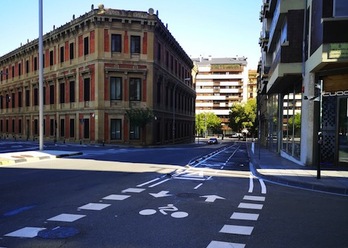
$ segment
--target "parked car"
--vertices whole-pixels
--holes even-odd
[[[209,138],[208,142],[206,143],[211,144],[218,144],[218,142],[217,138]]]
[[[240,133],[232,133],[231,136],[231,138],[241,138],[244,136]]]

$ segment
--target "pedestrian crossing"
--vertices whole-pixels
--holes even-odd
[[[248,194],[243,196],[243,200],[239,203],[238,207],[238,211],[233,212],[230,218],[230,223],[226,224],[220,229],[219,233],[226,234],[235,235],[239,235],[243,237],[247,236],[251,236],[254,229],[253,225],[258,219],[266,198],[264,195],[266,194],[265,185],[260,182],[261,186],[262,186],[261,195],[249,194],[254,192],[249,190]],[[246,247],[246,244],[240,243],[229,242],[218,240],[212,240],[206,248],[242,248]],[[243,221],[246,223],[242,225]],[[231,239],[233,238],[231,235]]]

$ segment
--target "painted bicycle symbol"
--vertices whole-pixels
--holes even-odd
[[[173,212],[170,216],[174,218],[184,218],[188,216],[188,214],[187,212],[179,211],[177,210],[179,209],[172,204],[168,204],[167,206],[161,207],[158,208],[159,212],[163,214],[164,215],[168,215],[167,211],[168,212]],[[158,211],[154,209],[144,209],[139,212],[140,215],[152,215],[156,213]]]

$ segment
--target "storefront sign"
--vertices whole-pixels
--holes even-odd
[[[329,60],[330,59],[347,58],[348,58],[348,43],[333,43],[335,44],[330,44],[328,55]]]

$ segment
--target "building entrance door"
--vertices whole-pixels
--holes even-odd
[[[348,97],[343,97],[338,99],[339,101],[339,107],[338,126],[338,164],[343,165],[348,165]]]

